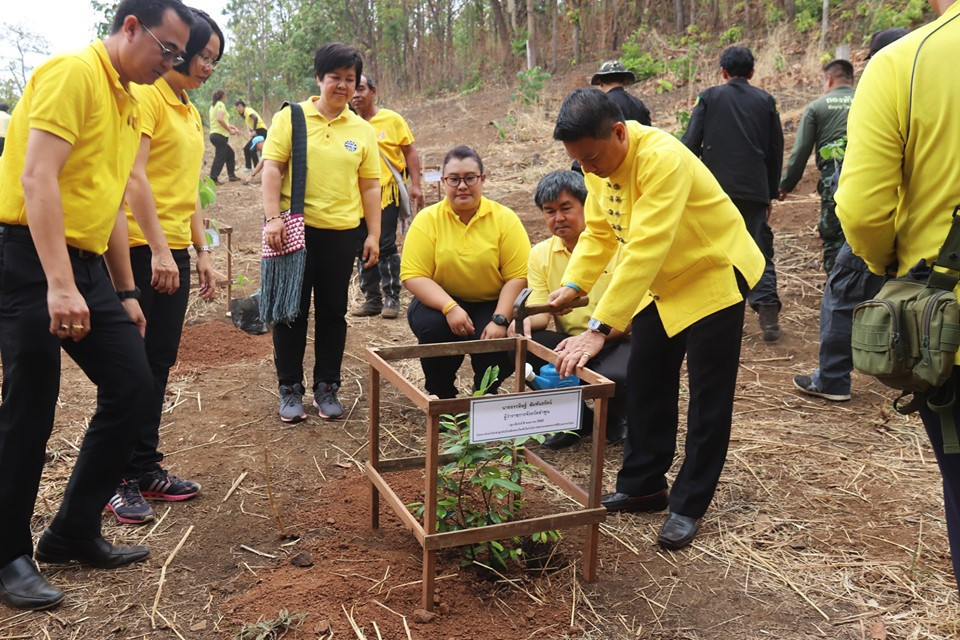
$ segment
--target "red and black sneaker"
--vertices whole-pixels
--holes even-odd
[[[176,477],[162,468],[157,469],[142,475],[139,482],[139,488],[143,498],[164,501],[180,501],[190,499],[199,493],[201,487],[198,483]]]
[[[146,523],[155,519],[154,511],[144,499],[138,485],[135,481],[124,481],[118,486],[114,495],[106,505],[106,509],[112,512],[120,523],[137,525]]]

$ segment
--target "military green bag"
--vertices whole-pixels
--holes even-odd
[[[910,278],[898,278],[887,281],[874,299],[861,303],[854,309],[851,346],[853,365],[856,370],[874,377],[883,383],[903,392],[892,404],[899,413],[908,414],[918,410],[923,402],[941,415],[945,453],[960,453],[960,443],[952,417],[952,410],[955,400],[955,384],[949,384],[953,379],[955,356],[960,346],[960,308],[954,291],[960,278],[960,219],[957,215],[960,205],[954,211],[950,230],[934,265],[944,271],[931,268],[926,282]]]

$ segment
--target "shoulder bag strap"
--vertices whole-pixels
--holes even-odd
[[[928,287],[950,291],[954,290],[960,280],[960,216],[958,216],[960,205],[957,205],[953,211],[950,229],[934,263],[934,266],[950,270],[948,274],[931,268],[927,283]]]
[[[292,213],[304,213],[304,208],[307,166],[306,159],[306,132],[305,117],[301,105],[295,102],[284,102],[282,108],[290,107],[291,113],[292,144],[291,149],[291,194],[290,209]]]

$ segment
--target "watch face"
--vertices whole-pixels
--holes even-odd
[[[509,322],[503,314],[494,314],[492,317],[492,321],[499,326],[508,326]]]

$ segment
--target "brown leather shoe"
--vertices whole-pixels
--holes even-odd
[[[640,496],[632,496],[620,492],[602,495],[601,504],[610,512],[653,512],[665,510],[669,503],[668,491],[665,489],[654,493]]]

